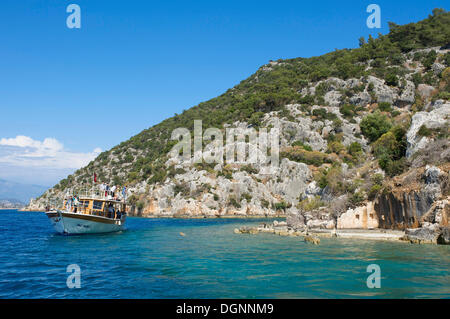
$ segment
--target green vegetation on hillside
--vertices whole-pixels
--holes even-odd
[[[119,183],[131,183],[145,179],[151,183],[162,182],[166,178],[165,157],[176,142],[170,140],[172,130],[183,126],[193,131],[194,120],[203,119],[203,129],[210,127],[222,127],[226,123],[232,123],[239,120],[249,122],[258,128],[264,113],[275,111],[284,111],[284,105],[291,103],[299,103],[306,110],[315,103],[323,101],[323,91],[318,90],[315,96],[308,95],[302,96],[299,92],[311,82],[315,82],[331,77],[337,77],[343,79],[372,75],[385,79],[389,85],[398,85],[398,76],[406,72],[402,66],[402,53],[421,48],[448,44],[450,37],[450,13],[436,8],[431,16],[422,21],[401,26],[390,22],[390,33],[376,38],[370,37],[367,41],[360,39],[361,46],[356,49],[341,49],[318,57],[278,60],[262,67],[254,74],[220,96],[193,107],[146,130],[108,151],[101,154],[86,167],[81,169],[58,184],[55,188],[62,189],[72,186],[75,181],[89,181],[93,173],[97,172],[100,182],[107,179]],[[373,142],[388,132],[391,127],[382,115],[373,114],[377,118],[366,118],[361,125],[364,134]],[[304,147],[296,146],[286,156],[310,163],[317,164],[329,161],[327,156],[319,155]],[[398,155],[390,153],[391,135],[384,137],[383,144],[386,161],[396,163]],[[346,118],[352,118],[358,110],[354,106],[346,105],[340,108]],[[314,116],[320,119],[335,119],[334,115],[319,109],[313,112]],[[113,166],[126,165],[118,171],[126,172],[126,176],[120,176],[117,170],[112,172],[102,170],[107,163]],[[432,54],[420,58],[427,67],[434,62]],[[426,83],[433,80],[430,74],[428,77],[415,77],[415,82]],[[348,151],[352,157],[360,153],[360,148],[354,144]],[[370,59],[372,68],[366,70],[366,65]],[[446,56],[447,65],[450,58]]]

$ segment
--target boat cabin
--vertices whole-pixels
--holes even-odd
[[[76,203],[67,199],[64,203],[64,209],[69,212],[87,215],[99,216],[112,219],[121,219],[122,216],[126,214],[126,204],[122,201],[112,200],[108,199],[86,198],[80,198]]]

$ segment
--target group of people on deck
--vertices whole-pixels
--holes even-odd
[[[115,185],[111,186],[107,183],[102,183],[99,185],[100,191],[100,195],[107,200],[122,201],[125,203],[127,198],[127,190],[126,186],[122,187]],[[80,199],[78,195],[70,195],[68,191],[65,198],[65,207],[68,211],[76,213],[83,211],[83,207],[87,207]],[[107,203],[103,209],[103,214],[109,218],[113,218],[120,219],[123,214],[126,214],[126,212],[117,207],[112,203]]]
[[[124,214],[119,208],[115,208],[113,204],[109,203],[107,207],[106,205],[105,211],[106,217],[120,219],[123,214]],[[80,202],[79,197],[77,196],[72,196],[67,199],[66,204],[66,209],[75,213],[77,213]]]
[[[67,199],[66,204],[66,208],[70,211],[73,207],[74,212],[77,212],[78,205],[80,204],[80,201],[78,196],[71,196]]]
[[[121,219],[121,217],[123,213],[120,209],[115,209],[113,204],[111,203],[108,205],[107,214],[108,212],[107,216],[108,218],[112,218]]]
[[[121,189],[120,186],[116,186],[116,185],[111,186],[107,183],[101,183],[100,186],[100,190],[104,196],[107,198],[111,197],[109,198],[116,200],[120,198],[119,193],[121,193],[121,199],[126,200],[127,194],[127,190],[125,186]]]

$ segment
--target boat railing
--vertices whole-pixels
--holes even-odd
[[[110,219],[119,220],[126,216],[127,212],[124,210],[114,209],[114,210],[110,212],[104,209],[100,210],[89,208],[88,206],[84,206],[81,202],[81,204],[66,204],[66,207],[64,207],[64,210],[69,212],[72,213],[85,215],[89,215],[108,218]]]
[[[66,195],[66,197],[71,197],[76,196],[79,198],[87,198],[97,200],[107,200],[123,202],[125,203],[126,199],[126,195],[124,196],[120,190],[116,190],[115,192],[102,190],[97,187],[92,187],[90,188],[76,188],[70,191]]]

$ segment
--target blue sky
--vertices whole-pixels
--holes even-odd
[[[320,55],[338,48],[357,48],[359,36],[388,32],[387,21],[403,24],[425,19],[434,7],[445,7],[446,1],[263,1],[154,1],[2,0],[0,7],[0,31],[1,35],[0,64],[0,142],[0,178],[50,185],[96,155],[99,150],[106,150],[174,114],[218,95],[237,84],[270,60]],[[66,7],[73,2],[81,7],[81,29],[69,29],[66,25]],[[372,3],[381,5],[382,29],[368,29],[366,7]]]

